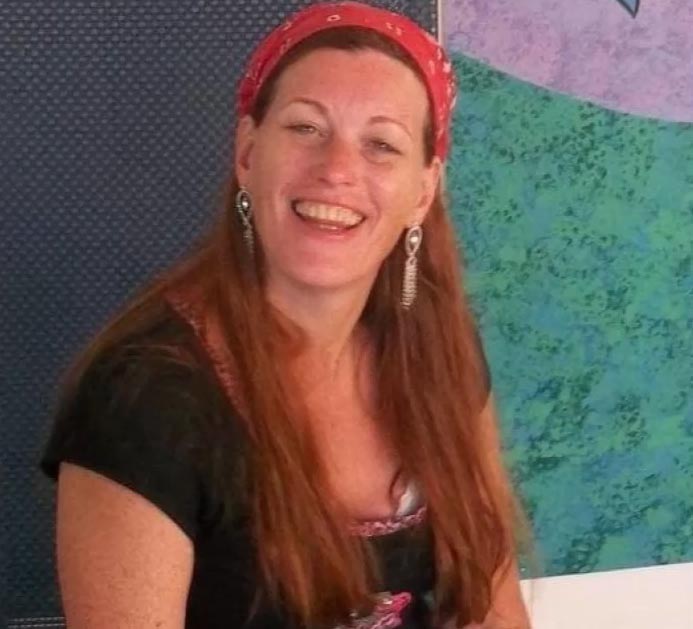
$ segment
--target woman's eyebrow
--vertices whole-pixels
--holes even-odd
[[[305,104],[313,107],[319,110],[322,115],[327,115],[327,108],[323,104],[316,100],[304,97],[298,97],[291,100],[282,107],[283,110],[294,104]]]
[[[370,118],[369,121],[371,123],[391,123],[396,125],[403,129],[410,138],[412,138],[412,135],[409,129],[405,124],[398,120],[384,115],[378,115]]]
[[[294,104],[304,104],[316,108],[321,114],[326,115],[328,114],[328,108],[319,101],[305,97],[297,97],[292,99],[281,108],[284,109]],[[395,124],[400,127],[411,137],[413,137],[409,129],[405,124],[398,120],[389,116],[383,115],[376,115],[369,118],[369,123],[373,124],[378,123],[390,123]]]

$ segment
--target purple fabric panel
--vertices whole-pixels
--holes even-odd
[[[633,18],[617,0],[444,0],[444,35],[450,51],[462,53],[526,81],[624,112],[672,121],[693,122],[693,3],[689,0],[642,0],[637,17]]]

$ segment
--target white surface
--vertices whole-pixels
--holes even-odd
[[[523,591],[533,623],[533,629],[693,629],[693,562],[663,566],[543,578],[521,582]]]

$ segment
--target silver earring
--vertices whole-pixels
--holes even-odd
[[[405,252],[407,257],[405,263],[402,289],[401,304],[404,309],[409,309],[415,301],[417,292],[418,252],[421,246],[423,239],[423,231],[420,225],[415,225],[407,229],[404,239]]]
[[[252,200],[250,194],[246,188],[241,187],[236,196],[235,202],[235,206],[243,227],[243,237],[251,254],[254,252],[254,237],[252,221]]]

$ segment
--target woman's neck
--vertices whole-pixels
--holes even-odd
[[[352,362],[363,343],[362,333],[359,323],[369,292],[362,287],[351,287],[340,290],[309,290],[299,287],[294,288],[285,285],[280,287],[269,287],[267,292],[270,303],[285,316],[300,328],[305,335],[306,347],[300,358],[301,367],[307,369],[319,376],[324,381],[336,380]]]

